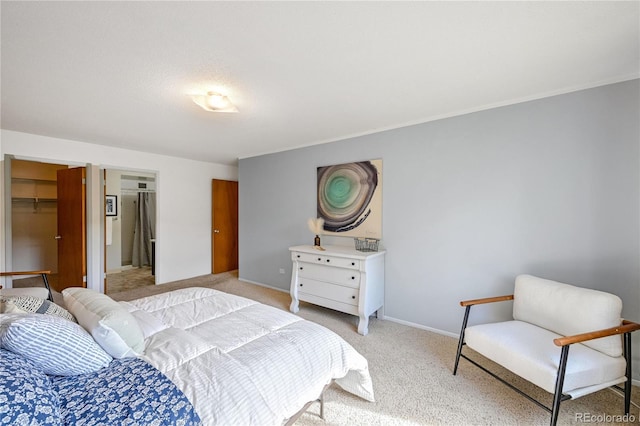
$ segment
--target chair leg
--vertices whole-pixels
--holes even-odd
[[[43,273],[44,274],[41,274],[44,284],[48,292],[48,300],[52,302],[53,302],[53,298],[49,283],[48,281],[47,274]]]
[[[466,306],[463,322],[460,335],[454,367],[453,371],[453,375],[456,375],[463,345],[464,345],[464,337],[467,324],[470,311],[471,305]]]
[[[559,412],[560,404],[562,401],[562,392],[567,362],[568,357],[569,345],[562,346],[562,348],[556,383],[551,416],[550,425],[555,426],[557,423]]]
[[[631,363],[632,359],[631,348],[631,332],[627,333],[624,333],[623,342],[624,352],[624,356],[626,360],[626,379],[624,391],[625,395],[624,402],[625,414],[629,414],[630,409],[632,381],[631,377],[632,367]]]

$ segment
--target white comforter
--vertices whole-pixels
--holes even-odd
[[[248,299],[206,288],[189,288],[127,302],[123,302],[140,322],[147,337],[143,358],[167,375],[185,394],[195,407],[205,425],[278,425],[301,409],[305,403],[318,398],[324,386],[334,379],[344,389],[367,400],[374,401],[367,360],[336,334],[321,326],[284,311]]]

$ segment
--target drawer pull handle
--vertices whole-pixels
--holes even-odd
[[[297,254],[297,258],[300,258],[302,256],[298,255]]]
[[[355,294],[353,297],[352,295],[352,299],[355,299],[356,298]]]
[[[354,266],[355,266],[355,262],[351,262],[351,265]]]
[[[301,287],[304,285],[301,283],[298,285]]]
[[[330,259],[327,259],[326,262],[330,262]]]
[[[351,279],[354,280],[355,280],[355,276],[352,276]]]
[[[321,258],[316,259],[319,261],[321,261]]]
[[[300,270],[303,270],[303,267],[299,267]]]

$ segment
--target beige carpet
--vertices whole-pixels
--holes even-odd
[[[357,318],[352,316],[301,302],[300,316],[323,325],[340,335],[368,359],[377,401],[372,404],[341,390],[336,384],[326,392],[325,423],[316,416],[319,407],[315,404],[297,421],[298,425],[548,425],[549,414],[463,359],[456,377],[451,374],[457,343],[457,339],[383,320],[371,319],[367,337],[356,334]],[[115,300],[127,300],[189,286],[208,287],[250,298],[288,311],[290,297],[287,293],[239,281],[235,272],[200,277],[157,286],[141,288],[111,295]],[[608,389],[576,400],[563,403],[558,424],[581,424],[579,416],[615,416],[623,414],[623,398]],[[509,374],[494,364],[494,371],[499,371],[521,387],[550,403],[550,395]],[[636,405],[640,402],[640,389],[634,386],[633,399]],[[639,421],[638,407],[633,407],[631,412],[635,417],[635,426]],[[603,418],[597,424],[613,424],[612,419]],[[463,312],[457,305],[450,309],[459,309],[461,320]]]
[[[151,273],[151,267],[131,267],[133,268],[124,269],[120,272],[108,273],[106,283],[106,293],[110,295],[114,293],[135,289],[142,287],[155,285],[155,278]]]

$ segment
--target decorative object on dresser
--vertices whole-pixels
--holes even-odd
[[[321,246],[320,233],[321,235],[324,225],[324,219],[320,218],[309,218],[308,221],[308,226],[310,231],[315,234],[314,243],[314,247],[319,250],[324,250]]]
[[[379,239],[368,238],[364,238],[356,237],[354,240],[356,250],[364,252],[374,252],[378,251]]]
[[[326,246],[324,252],[318,253],[313,246],[302,245],[289,248],[293,264],[290,292],[292,299],[290,310],[294,313],[299,312],[299,301],[304,301],[354,315],[359,316],[358,333],[364,335],[368,333],[369,316],[375,312],[378,318],[383,319],[384,291],[384,263],[385,251],[371,252],[361,252],[349,247],[335,246]]]

